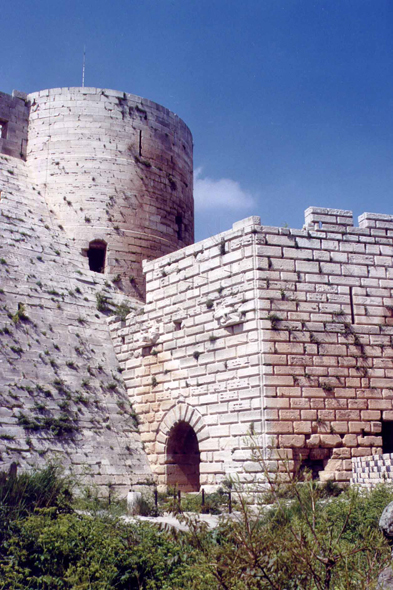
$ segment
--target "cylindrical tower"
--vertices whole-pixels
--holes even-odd
[[[194,242],[192,137],[191,132],[181,119],[167,109],[149,100],[117,91],[92,88],[60,88],[41,91],[27,95],[31,104],[28,137],[27,160],[35,179],[61,226],[86,258],[86,263],[92,271],[103,272],[129,295],[144,298],[144,282],[141,265],[142,259],[153,259]]]

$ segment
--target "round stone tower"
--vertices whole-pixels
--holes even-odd
[[[71,238],[92,271],[103,272],[127,294],[140,298],[144,298],[144,280],[141,265],[141,260],[157,258],[194,242],[192,136],[189,129],[179,117],[165,108],[149,100],[117,91],[93,88],[57,88],[29,94],[30,109],[27,154],[27,162],[49,206],[66,233]]]

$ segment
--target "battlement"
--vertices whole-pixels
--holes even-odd
[[[359,230],[369,229],[374,230],[373,235],[393,235],[387,232],[393,229],[393,215],[367,212],[362,214],[358,217],[359,228],[354,227],[353,218],[353,212],[349,210],[343,210],[326,208],[310,207],[305,212],[305,228],[309,229],[334,232],[363,233]]]
[[[344,210],[313,207],[309,207],[305,212],[305,226],[309,228],[329,230],[339,230],[353,225],[353,215],[352,211]]]

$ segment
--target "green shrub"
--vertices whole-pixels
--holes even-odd
[[[127,304],[123,302],[119,305],[117,305],[114,312],[117,317],[124,321],[129,313],[130,313],[131,309]]]
[[[102,293],[96,293],[96,306],[97,310],[101,312],[105,312],[110,310],[110,303],[109,298]]]
[[[17,324],[21,321],[27,321],[28,317],[26,313],[25,305],[19,301],[18,305],[18,309],[14,315],[13,314],[12,319],[13,323]]]
[[[22,473],[14,477],[10,477],[4,472],[0,472],[0,564],[6,551],[8,541],[16,526],[16,522],[25,518],[36,510],[52,508],[56,511],[67,511],[71,510],[72,493],[74,482],[70,477],[65,477],[59,465],[51,463],[43,469]]]
[[[205,524],[192,517],[178,517],[188,524],[189,532],[166,530],[144,523],[129,524],[118,519],[113,509],[117,504],[111,489],[104,500],[87,488],[85,501],[76,505],[72,498],[73,482],[62,475],[58,467],[51,465],[43,470],[10,478],[0,474],[0,588],[18,590],[185,590],[375,590],[378,573],[391,562],[389,546],[378,529],[378,521],[383,509],[393,498],[393,489],[383,485],[368,493],[349,488],[336,497],[337,490],[306,478],[302,483],[291,481],[286,494],[281,493],[279,484],[270,490],[275,503],[267,509],[265,504],[251,510],[239,486],[232,481],[233,496],[238,495],[238,513],[235,518],[224,517],[216,530],[209,532]],[[183,509],[199,502],[198,496],[184,496]],[[87,510],[89,514],[72,511],[75,505]],[[218,504],[225,494],[220,492],[214,495]]]
[[[189,589],[211,590],[213,578],[204,568],[195,571],[200,555],[196,549],[175,538],[171,533],[159,531],[150,525],[127,525],[119,522],[73,514],[60,514],[54,519],[52,513],[43,512],[33,515],[18,523],[17,529],[7,546],[6,559],[0,561],[0,577],[5,587],[16,589],[82,589],[101,590],[105,589],[127,590],[132,589],[161,590]]]
[[[344,492],[338,497],[326,497],[326,490],[315,481],[309,480],[300,484],[295,481],[288,485],[292,493],[285,498],[274,491],[275,503],[268,509],[262,504],[257,513],[250,509],[243,494],[239,493],[240,518],[223,520],[217,532],[219,542],[204,546],[205,532],[201,525],[193,525],[194,543],[198,543],[210,563],[211,571],[218,583],[217,588],[243,590],[271,589],[306,590],[366,590],[374,588],[379,572],[390,564],[391,558],[388,544],[378,529],[378,521],[383,509],[393,498],[393,489],[385,486],[368,493],[359,493],[355,488]]]

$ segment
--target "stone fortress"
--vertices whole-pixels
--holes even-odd
[[[124,494],[145,485],[176,486],[186,491],[213,490],[234,474],[250,484],[261,475],[251,458],[247,436],[252,432],[260,443],[269,469],[275,471],[284,457],[290,470],[308,467],[316,478],[365,484],[391,477],[393,443],[393,215],[363,213],[356,228],[350,211],[309,207],[302,230],[263,226],[258,216],[236,222],[231,230],[193,244],[192,135],[184,123],[167,109],[148,100],[122,92],[92,88],[60,88],[29,94],[0,95],[0,201],[2,240],[0,247],[0,456],[3,469],[15,461],[23,467],[39,465],[54,456],[93,484]]]

